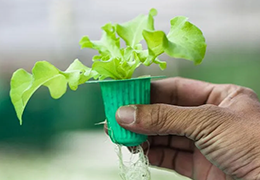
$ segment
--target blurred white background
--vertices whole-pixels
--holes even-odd
[[[31,67],[34,62],[40,60],[47,60],[52,62],[61,61],[66,65],[79,56],[86,64],[90,64],[91,58],[94,52],[88,51],[81,51],[78,42],[83,35],[88,35],[93,39],[99,39],[101,34],[101,26],[108,22],[120,23],[131,19],[142,13],[148,13],[149,9],[153,7],[157,9],[159,13],[156,18],[156,28],[168,31],[169,27],[169,22],[172,17],[179,15],[188,16],[189,20],[203,30],[208,46],[208,52],[219,46],[224,47],[251,46],[260,45],[260,13],[259,9],[260,5],[260,1],[256,0],[229,0],[231,1],[219,0],[206,1],[200,0],[165,0],[161,1],[155,0],[133,0],[129,1],[111,0],[97,0],[93,1],[89,0],[85,1],[77,0],[39,0],[35,1],[29,0],[0,0],[0,57],[1,67],[0,71],[8,71],[9,68],[14,69],[26,65],[25,62]]]

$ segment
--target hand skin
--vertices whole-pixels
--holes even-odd
[[[256,94],[250,89],[234,85],[220,85],[182,78],[172,78],[153,82],[151,86],[151,105],[138,105],[124,106],[118,109],[116,116],[118,123],[123,127],[134,132],[148,135],[148,140],[150,145],[148,156],[151,165],[171,169],[187,177],[197,180],[260,180],[260,104]],[[143,148],[147,151],[147,147],[144,142]]]

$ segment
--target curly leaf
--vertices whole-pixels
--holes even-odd
[[[135,58],[141,62],[142,62],[142,64],[146,66],[150,66],[153,63],[158,64],[161,70],[162,70],[166,69],[167,65],[168,64],[164,61],[159,60],[156,55],[150,55],[148,52],[148,50],[135,50]]]
[[[162,31],[150,31],[144,30],[143,35],[145,39],[148,46],[149,52],[150,55],[156,57],[164,52],[170,56],[170,57],[187,59],[188,60],[194,61],[195,64],[200,64],[203,59],[205,55],[206,50],[206,46],[205,39],[201,31],[194,25],[187,21],[186,17],[179,16],[172,19],[171,22],[171,28],[169,34],[167,35]]]
[[[120,50],[120,38],[116,37],[116,33],[115,28],[111,23],[107,23],[102,27],[103,33],[101,40],[97,41],[91,41],[88,36],[84,36],[80,41],[81,48],[89,48],[93,49],[98,50],[100,55],[99,56],[95,56],[95,60],[97,60],[97,58],[104,60],[103,57],[108,60],[111,58],[121,58],[123,57]]]
[[[10,93],[11,99],[16,111],[18,117],[20,121],[21,124],[22,122],[22,114],[26,105],[28,101],[32,95],[40,86],[45,84],[45,82],[47,87],[48,85],[48,81],[50,81],[56,78],[63,79],[59,77],[59,72],[56,68],[50,64],[46,62],[41,61],[36,63],[32,71],[32,75],[22,69],[17,70],[13,75],[11,81],[11,88]],[[53,98],[57,98],[61,96],[61,95],[65,93],[66,89],[64,91],[64,86],[59,86],[60,93],[57,93],[53,87],[49,86],[50,91]],[[61,81],[61,85],[63,81]]]
[[[167,68],[167,63],[164,61],[162,61],[157,58],[154,60],[154,63],[159,65],[160,69],[163,70]]]
[[[63,73],[67,75],[68,82],[69,86],[72,90],[77,90],[78,86],[79,85],[84,83],[90,79],[91,78],[97,79],[99,76],[99,74],[95,71],[88,67],[84,65],[77,59],[68,67],[68,69]]]
[[[23,69],[19,69],[14,73],[13,74],[11,80],[11,86],[10,95],[13,106],[14,105],[16,112],[17,116],[21,124],[22,114],[24,109],[26,105],[27,101],[25,102],[23,101],[22,96],[25,91],[30,87],[33,80],[33,79],[32,75]]]
[[[102,79],[105,78],[109,77],[113,79],[123,79],[126,75],[124,71],[123,72],[120,64],[120,60],[116,59],[111,59],[113,60],[105,61],[95,61],[92,66],[92,69],[99,73],[100,74],[102,74]]]
[[[27,104],[29,100],[35,91],[42,86],[46,86],[49,90],[52,98],[57,99],[61,97],[65,93],[67,89],[67,82],[72,90],[76,90],[79,84],[81,84],[91,78],[97,78],[97,72],[93,71],[89,68],[85,66],[77,60],[75,60],[68,69],[64,72],[61,71],[48,62],[44,61],[40,61],[36,63],[32,70],[32,74],[29,73],[22,69],[18,69],[13,75],[11,79],[10,97],[16,111],[18,119],[20,120],[20,123],[22,123],[22,115]]]
[[[149,13],[149,15],[140,15],[138,16],[134,19],[125,23],[116,25],[116,31],[119,36],[125,41],[127,46],[133,47],[137,44],[142,40],[143,40],[143,36],[142,33],[144,29],[150,30],[154,30],[154,21],[153,16],[155,16],[157,15],[157,11],[155,9],[151,9]]]

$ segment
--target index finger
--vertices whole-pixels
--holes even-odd
[[[206,103],[213,89],[216,85],[209,83],[196,80],[189,79],[177,77],[175,78],[170,78],[152,82],[151,87],[151,103],[162,103],[183,106],[197,106],[202,105]]]

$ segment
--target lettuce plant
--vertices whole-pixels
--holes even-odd
[[[206,46],[205,39],[200,29],[188,21],[186,17],[180,16],[174,17],[170,22],[171,27],[168,34],[159,30],[155,30],[154,25],[154,18],[157,14],[156,9],[151,9],[148,15],[140,15],[130,21],[120,24],[107,23],[102,28],[102,36],[100,40],[91,41],[88,36],[84,36],[80,41],[81,48],[89,48],[97,50],[98,54],[93,57],[93,63],[91,68],[84,65],[77,59],[64,71],[62,71],[46,61],[38,61],[34,66],[31,74],[23,69],[19,69],[12,74],[11,83],[10,97],[16,111],[18,118],[22,124],[22,115],[26,105],[33,94],[39,87],[46,86],[49,90],[52,98],[57,99],[61,97],[66,91],[68,86],[73,90],[77,89],[79,84],[80,85],[91,79],[102,80],[108,78],[117,80],[124,79],[130,79],[135,71],[140,65],[149,66],[154,63],[159,65],[162,70],[166,68],[166,62],[160,60],[158,56],[164,53],[173,58],[180,58],[190,60],[197,64],[201,63],[204,57],[206,50]],[[148,49],[144,49],[141,43],[142,40],[145,40]],[[120,46],[120,40],[125,41],[125,47]]]

